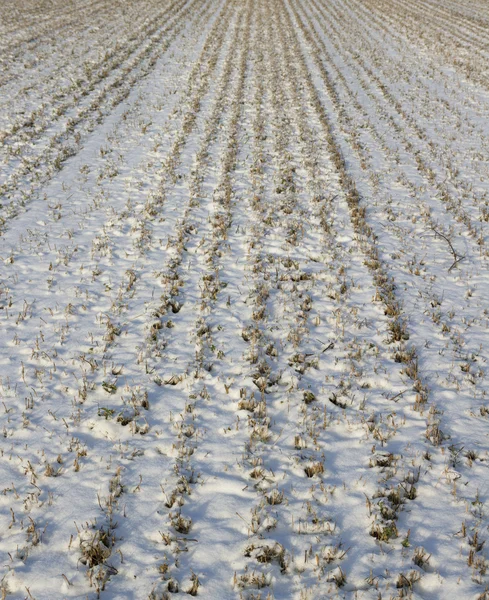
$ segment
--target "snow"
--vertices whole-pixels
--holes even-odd
[[[111,0],[17,4],[6,0],[0,22],[0,333],[0,394],[3,436],[0,448],[0,542],[2,599],[127,598],[161,600],[188,595],[215,600],[358,598],[483,599],[487,597],[487,520],[489,440],[486,365],[489,354],[488,274],[488,8],[482,1],[324,0],[194,0],[119,2]]]

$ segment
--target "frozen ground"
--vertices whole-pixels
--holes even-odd
[[[488,600],[489,420],[489,6],[486,0],[177,0],[3,1],[0,11],[0,405],[2,434],[0,449],[0,590],[2,599],[58,600],[66,598],[167,600],[191,595],[210,600],[424,599]]]

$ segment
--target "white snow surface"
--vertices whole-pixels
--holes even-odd
[[[194,596],[210,600],[422,599],[489,600],[489,505],[489,269],[489,4],[484,0],[117,0],[4,0],[0,9],[0,335],[0,591],[2,599],[161,599]]]

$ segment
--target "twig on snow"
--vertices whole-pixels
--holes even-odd
[[[432,231],[437,235],[442,238],[447,242],[454,257],[454,261],[448,270],[449,272],[461,261],[467,257],[458,254],[454,248],[449,238],[443,233],[439,231],[433,226],[431,226]]]

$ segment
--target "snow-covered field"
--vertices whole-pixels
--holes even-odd
[[[211,600],[422,599],[489,600],[489,299],[489,3],[479,0],[1,0],[0,11],[0,407],[0,599],[51,600],[66,598],[157,600],[193,596]]]

